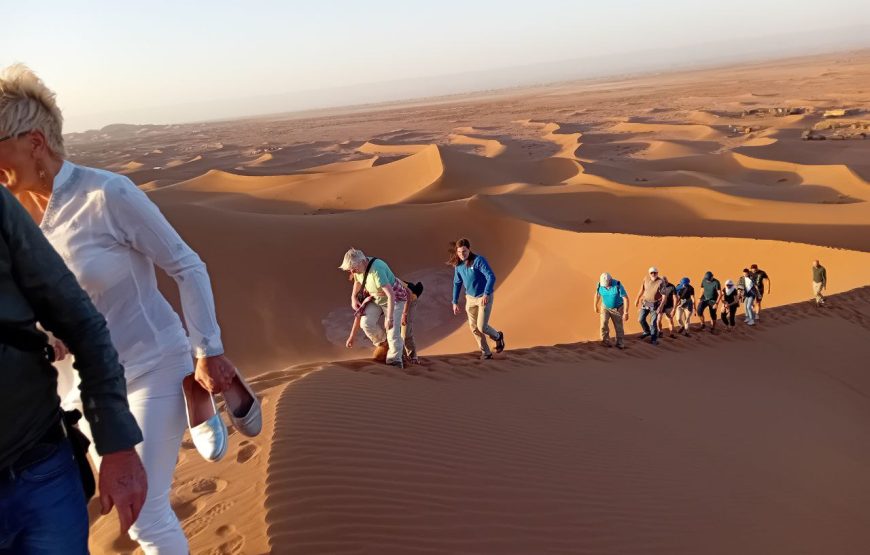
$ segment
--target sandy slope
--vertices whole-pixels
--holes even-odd
[[[824,109],[855,107],[855,121],[870,121],[870,51],[696,72],[577,84],[314,116],[132,129],[125,125],[69,138],[75,161],[121,171],[140,184],[208,264],[227,351],[265,396],[267,427],[261,438],[243,441],[234,433],[226,460],[206,465],[187,444],[181,455],[173,502],[197,553],[750,553],[861,553],[868,540],[868,380],[866,374],[870,261],[870,139],[803,141],[800,133],[823,123]],[[633,297],[649,264],[674,280],[712,270],[723,282],[754,261],[774,280],[760,327],[665,341],[658,349],[632,339],[627,352],[610,352],[593,343],[599,324],[590,304],[598,275],[605,270],[624,282]],[[348,281],[336,266],[350,245],[387,260],[400,277],[425,283],[416,329],[425,364],[403,373],[364,361],[371,347],[362,336],[353,351],[342,347],[350,325]],[[464,319],[450,314],[451,269],[445,265],[447,242],[467,235],[499,275],[492,323],[507,333],[509,351],[490,364],[477,361]],[[136,546],[116,536],[115,520],[94,518],[94,552],[130,552]],[[819,310],[810,304],[810,263],[817,257],[828,267],[831,309]],[[799,106],[803,113],[777,117],[765,110]],[[177,306],[176,290],[164,279],[165,291]],[[628,333],[639,331],[633,308]]]
[[[241,443],[234,433],[228,458],[211,466],[184,449],[174,499],[195,553],[660,553],[664,554],[803,553],[861,554],[870,538],[865,507],[870,500],[870,433],[865,424],[870,416],[870,378],[867,374],[870,288],[833,296],[827,310],[805,302],[766,311],[763,324],[753,330],[741,328],[729,335],[666,339],[659,349],[632,339],[626,352],[607,351],[593,342],[509,351],[497,364],[486,364],[468,355],[435,356],[409,374],[364,362],[300,366],[257,378],[255,387],[265,395],[267,425],[262,437]],[[102,518],[94,526],[93,548],[102,552],[131,550],[130,541],[113,540],[116,521]]]

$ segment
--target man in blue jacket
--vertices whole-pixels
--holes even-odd
[[[449,263],[454,266],[453,307],[454,315],[460,315],[459,297],[463,286],[466,292],[466,310],[469,325],[479,345],[482,360],[491,359],[493,355],[487,341],[487,336],[494,340],[496,353],[500,353],[505,349],[504,334],[489,325],[493,302],[493,294],[496,278],[486,259],[470,251],[470,241],[464,238],[456,241]]]

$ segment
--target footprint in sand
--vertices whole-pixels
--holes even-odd
[[[211,549],[206,552],[209,555],[232,555],[241,553],[244,545],[244,538],[238,535],[216,547]]]
[[[219,503],[211,507],[195,518],[189,521],[183,523],[184,530],[188,538],[190,539],[206,530],[210,525],[216,516],[227,511],[234,505],[231,501],[226,503]]]
[[[178,517],[182,521],[195,515],[202,507],[205,503],[203,499],[222,491],[228,486],[228,482],[219,478],[213,477],[207,477],[188,481],[177,484],[173,487],[174,494],[172,503],[173,509]]]
[[[260,452],[260,448],[256,445],[246,440],[241,442],[239,451],[236,460],[239,463],[246,463],[254,457]]]

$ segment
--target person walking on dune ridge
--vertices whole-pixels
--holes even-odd
[[[470,241],[464,237],[454,242],[448,264],[454,267],[454,277],[452,303],[454,315],[459,315],[461,310],[459,304],[460,294],[464,286],[466,294],[465,299],[469,326],[478,344],[482,359],[491,359],[493,355],[487,340],[487,336],[495,342],[495,351],[500,354],[505,348],[504,333],[493,328],[489,323],[493,306],[493,298],[496,276],[484,257],[471,251]]]
[[[676,309],[676,319],[680,326],[680,333],[686,336],[690,336],[690,321],[695,308],[695,291],[688,277],[683,277],[680,281],[676,288],[678,300],[678,305]]]
[[[594,311],[600,315],[600,338],[603,346],[610,347],[609,334],[609,322],[612,321],[616,337],[616,347],[624,350],[624,327],[623,322],[628,320],[629,316],[628,308],[629,298],[623,285],[617,280],[613,279],[611,275],[605,272],[601,274],[594,297]]]
[[[733,281],[729,279],[725,283],[725,287],[719,292],[719,301],[722,305],[721,318],[726,330],[733,331],[736,324],[736,312],[739,306],[739,292]]]
[[[385,363],[404,369],[403,359],[404,343],[401,331],[402,325],[402,318],[408,298],[408,291],[384,261],[377,258],[366,256],[363,251],[352,248],[346,252],[339,268],[344,271],[351,272],[354,278],[351,299],[351,306],[355,313],[361,311],[360,326],[366,335],[378,349],[382,349],[385,342],[387,349]],[[384,319],[384,326],[379,323],[382,315]],[[365,300],[367,296],[371,297],[370,301]]]
[[[755,326],[755,319],[754,306],[756,295],[756,284],[748,268],[744,268],[742,277],[740,279],[743,286],[742,289],[742,293],[745,315],[745,322],[750,326]]]
[[[664,336],[664,324],[666,320],[670,322],[670,337],[675,338],[675,322],[674,317],[677,304],[677,300],[676,287],[670,283],[667,277],[663,275],[662,280],[662,286],[661,291],[662,299],[659,310],[659,316],[660,330]]]
[[[767,280],[767,293],[772,293],[772,287],[769,275],[763,270],[759,269],[758,264],[753,264],[750,266],[751,276],[756,286],[756,294],[755,301],[756,305],[755,312],[755,319],[757,322],[760,318],[762,306],[762,301],[765,294],[765,286],[764,281]]]
[[[641,338],[651,337],[651,345],[658,345],[658,320],[660,313],[660,307],[664,300],[661,293],[663,285],[663,281],[659,276],[658,271],[656,267],[650,267],[647,275],[643,280],[637,295],[635,304],[639,311],[639,322],[643,330]],[[648,324],[648,317],[651,321]]]
[[[826,301],[823,293],[826,289],[827,281],[826,268],[821,265],[818,259],[814,261],[812,269],[813,291],[816,302],[818,306],[824,306]]]
[[[715,333],[717,315],[716,313],[720,296],[721,286],[720,282],[716,279],[711,271],[707,271],[704,276],[701,282],[701,290],[702,288],[701,298],[698,304],[697,313],[700,320],[700,330],[705,329],[704,311],[709,310],[711,321],[711,333]]]

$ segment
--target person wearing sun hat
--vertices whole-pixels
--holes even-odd
[[[594,311],[600,315],[600,334],[602,345],[610,348],[609,333],[609,322],[612,321],[616,337],[616,346],[620,349],[624,349],[624,330],[623,321],[628,321],[628,306],[629,298],[623,285],[617,280],[613,279],[609,273],[605,272],[600,276],[594,297]]]
[[[739,305],[739,291],[732,280],[728,279],[725,283],[725,287],[719,293],[719,300],[722,304],[721,318],[726,328],[729,332],[733,330],[735,326],[735,315]]]
[[[663,299],[661,292],[663,281],[659,276],[657,268],[653,266],[648,269],[648,275],[644,278],[637,296],[635,304],[639,309],[639,321],[643,330],[641,340],[647,337],[651,337],[651,344],[658,345],[658,308]],[[649,317],[652,322],[647,322]]]

